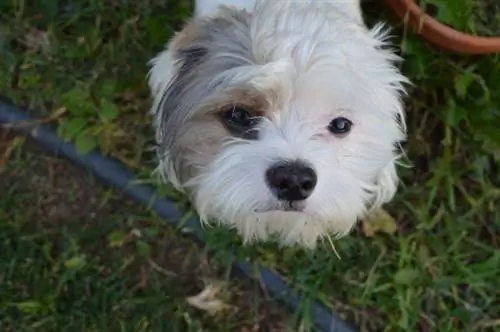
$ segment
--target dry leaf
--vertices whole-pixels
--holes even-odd
[[[383,209],[377,209],[371,213],[362,220],[362,226],[363,232],[367,237],[371,237],[378,233],[385,233],[391,235],[395,233],[397,229],[397,225],[396,221],[388,212]]]
[[[28,49],[33,52],[37,52],[41,51],[42,53],[46,55],[50,54],[52,49],[48,33],[45,31],[35,29],[31,29],[25,36],[25,44]]]
[[[5,143],[0,144],[0,170],[2,170],[7,164],[16,148],[17,148],[23,144],[25,140],[25,137],[17,137]]]
[[[210,314],[214,314],[228,307],[228,305],[216,298],[221,289],[221,286],[215,286],[210,284],[205,287],[200,293],[194,296],[189,297],[186,299],[189,304],[194,307],[201,310],[206,311]]]

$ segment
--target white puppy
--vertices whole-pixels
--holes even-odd
[[[267,238],[275,233],[282,244],[296,244],[312,247],[324,236],[346,234],[367,211],[392,199],[396,191],[398,179],[395,164],[399,156],[399,142],[405,138],[404,114],[401,96],[406,80],[393,64],[399,58],[386,48],[386,33],[380,24],[370,30],[363,24],[359,0],[256,0],[197,0],[196,15],[170,42],[165,50],[152,60],[149,82],[153,97],[153,114],[160,161],[159,170],[167,179],[190,196],[203,221],[214,221],[235,228],[245,241]]]

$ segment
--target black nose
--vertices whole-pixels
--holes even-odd
[[[281,162],[274,165],[267,170],[266,177],[268,184],[274,194],[279,200],[292,201],[297,201],[304,200],[310,196],[316,186],[317,180],[317,176],[314,170],[307,165],[301,162],[294,161],[292,162]]]

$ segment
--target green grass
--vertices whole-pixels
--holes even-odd
[[[398,195],[386,208],[397,221],[397,231],[392,234],[380,232],[368,237],[360,226],[349,236],[336,242],[335,246],[342,259],[338,259],[328,245],[310,253],[297,248],[281,250],[271,243],[238,248],[237,255],[275,269],[301,289],[307,300],[317,297],[365,331],[465,331],[500,330],[500,213],[497,209],[500,199],[500,129],[500,56],[469,57],[440,53],[402,29],[397,29],[395,41],[405,59],[402,70],[414,83],[407,101],[409,138],[405,146],[414,168],[400,170],[404,182]],[[147,113],[149,102],[145,79],[146,63],[190,14],[190,4],[184,1],[148,1],[134,2],[94,0],[83,5],[67,6],[63,14],[57,14],[56,1],[46,1],[43,6],[28,5],[21,1],[0,4],[0,78],[0,91],[18,103],[29,106],[37,116],[55,123],[61,136],[74,141],[83,152],[97,145],[104,153],[120,160],[147,179],[152,166],[149,147],[151,135]],[[140,255],[137,248],[103,246],[109,234],[122,230],[123,222],[137,218],[119,209],[106,215],[96,228],[97,219],[89,214],[79,223],[65,219],[54,231],[36,223],[18,197],[28,194],[14,187],[3,192],[0,200],[1,284],[2,289],[0,316],[12,331],[35,324],[46,324],[48,330],[64,330],[72,327],[91,330],[111,329],[138,330],[157,330],[166,326],[164,312],[176,312],[177,317],[172,324],[186,324],[185,312],[194,317],[192,330],[240,329],[219,323],[233,324],[229,317],[209,318],[185,304],[166,283],[153,282],[143,294],[128,285],[138,276],[137,269],[121,268],[129,256]],[[229,259],[229,248],[239,240],[226,230],[214,228],[207,231],[210,247],[222,250],[214,259],[223,269]],[[459,7],[448,6],[450,22],[473,32],[473,22],[458,12]],[[384,6],[371,3],[369,20],[389,18]],[[163,252],[161,237],[153,237],[148,242],[151,254]],[[139,220],[154,220],[155,228],[165,233],[167,228],[145,211],[146,217]],[[103,279],[95,277],[100,266],[108,268],[110,275]],[[303,316],[297,314],[306,330],[310,327],[310,317]],[[182,196],[162,186],[166,194],[184,201]],[[31,168],[18,162],[8,167],[21,170]],[[251,318],[254,306],[243,312]],[[77,229],[65,234],[71,224]],[[82,259],[89,263],[79,268]]]
[[[0,331],[180,331],[200,331],[200,328],[221,331],[241,330],[257,324],[264,328],[285,326],[290,321],[276,303],[268,300],[261,292],[255,291],[257,285],[247,282],[228,283],[226,267],[219,264],[191,241],[180,237],[157,217],[110,190],[102,187],[88,174],[65,161],[29,147],[16,151],[8,165],[2,172],[0,207]],[[190,305],[186,298],[198,294],[206,285],[215,284],[216,279],[222,287],[216,298],[228,305],[223,315],[210,316]]]
[[[480,1],[472,0],[458,0],[454,1],[436,0],[425,0],[420,3],[425,5],[428,13],[435,17],[440,21],[462,31],[468,32],[479,35],[488,36],[498,36],[500,33],[500,5],[497,1],[485,0]]]

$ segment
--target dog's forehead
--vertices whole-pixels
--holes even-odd
[[[222,7],[215,16],[196,18],[182,34],[190,38],[177,38],[178,41],[183,41],[184,47],[189,47],[190,41],[209,50],[211,56],[206,57],[207,62],[222,58],[233,61],[238,59],[242,67],[246,65],[265,65],[287,61],[292,62],[297,69],[306,69],[325,60],[331,60],[337,57],[341,62],[343,56],[355,57],[367,50],[372,50],[374,41],[364,26],[348,20],[332,6],[305,6],[301,3],[264,1],[251,13],[244,11]],[[287,4],[287,8],[280,8],[281,3]]]
[[[341,109],[354,109],[359,110],[372,109],[369,104],[378,103],[382,111],[394,114],[399,106],[395,96],[402,77],[391,65],[391,53],[379,50],[376,36],[355,22],[350,22],[332,7],[292,6],[285,11],[264,6],[251,13],[223,7],[216,16],[195,19],[184,31],[174,44],[182,64],[177,81],[173,86],[176,91],[170,95],[171,101],[190,99],[194,103],[215,96],[217,92],[250,87],[278,100],[269,101],[278,111],[293,104],[296,108],[323,114]],[[359,98],[359,93],[363,93],[364,98]],[[186,105],[185,109],[194,109]]]
[[[310,89],[314,95],[323,92],[325,81],[331,79],[332,75],[340,74],[335,66],[327,66],[346,61],[342,54],[342,46],[336,46],[330,41],[318,36],[312,36],[310,32],[300,31],[294,19],[280,15],[263,16],[223,8],[216,17],[194,21],[184,34],[192,38],[177,38],[184,43],[178,53],[183,60],[182,69],[196,67],[194,74],[200,80],[208,80],[221,86],[230,87],[250,83],[255,88],[263,90],[274,90],[275,94],[290,100],[284,94],[299,90],[303,92]],[[275,18],[279,23],[267,26],[261,22],[266,17],[271,20]],[[336,60],[334,52],[340,52]],[[318,89],[322,84],[323,89]],[[316,98],[318,102],[322,99]]]

